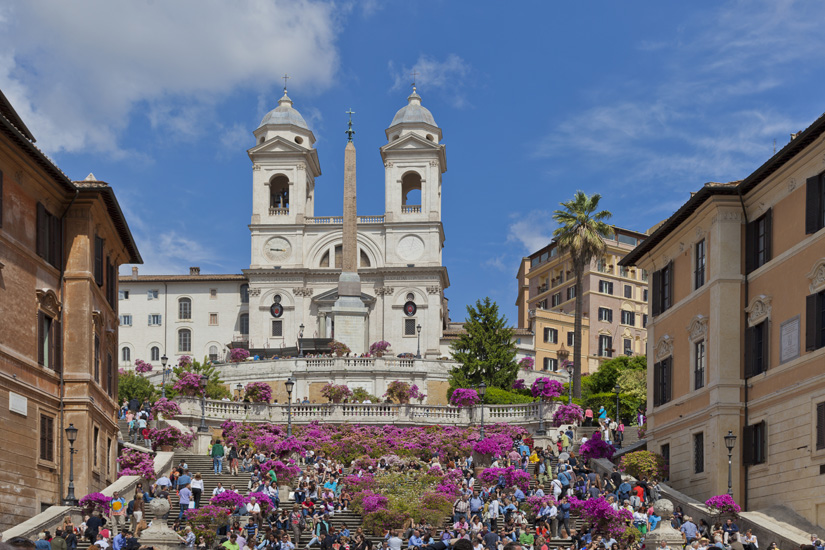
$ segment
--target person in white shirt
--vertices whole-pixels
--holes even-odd
[[[217,488],[213,489],[212,495],[213,497],[223,493],[227,490],[223,487],[221,482],[218,482],[216,487]]]
[[[247,513],[250,515],[260,524],[262,521],[260,504],[258,503],[256,498],[254,496],[250,498],[250,502],[246,504]]]

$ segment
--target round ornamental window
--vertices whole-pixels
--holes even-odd
[[[406,296],[406,301],[410,302],[414,302],[415,297],[413,293],[408,293]]]
[[[404,307],[404,311],[407,316],[410,317],[415,315],[417,311],[417,307],[415,303],[413,301],[409,301],[405,303]]]
[[[273,318],[280,318],[283,314],[284,310],[282,305],[279,303],[274,303],[270,308],[270,312]]]
[[[279,294],[275,294],[273,298],[273,303],[278,304],[280,304],[282,299],[281,295]]]

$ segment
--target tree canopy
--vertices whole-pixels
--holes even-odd
[[[451,346],[453,359],[461,364],[451,371],[451,387],[473,387],[483,381],[488,387],[494,387],[510,390],[518,372],[518,366],[515,360],[516,351],[513,341],[513,329],[508,326],[507,319],[499,314],[498,305],[488,297],[478,300],[474,306],[468,304],[467,309],[468,315],[464,324],[465,331]]]

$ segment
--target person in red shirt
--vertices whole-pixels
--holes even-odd
[[[644,488],[637,484],[633,487],[632,491],[640,500],[643,504],[645,501],[645,493]]]

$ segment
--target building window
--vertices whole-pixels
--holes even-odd
[[[183,329],[178,332],[178,352],[191,352],[192,340],[192,334],[191,330],[187,329]]]
[[[653,309],[652,314],[655,316],[664,312],[673,305],[673,298],[672,294],[673,284],[673,263],[669,262],[663,269],[653,272],[652,291],[653,289],[652,306]]]
[[[704,239],[695,244],[695,252],[694,261],[695,265],[694,278],[694,289],[697,289],[703,286],[705,282],[705,266],[706,262],[705,243]]]
[[[132,315],[128,314],[125,314],[120,316],[120,325],[123,326],[132,326]]]
[[[281,320],[273,320],[272,323],[272,336],[275,337],[282,337],[283,335],[282,322]]]
[[[3,217],[3,173],[4,172],[0,171],[0,227],[2,227]]]
[[[544,327],[544,343],[558,344],[558,330],[554,328]]]
[[[553,294],[551,298],[551,302],[552,306],[550,307],[555,307],[561,304],[562,300],[562,296],[560,292],[556,292],[558,293]]]
[[[239,330],[242,335],[249,335],[249,314],[241,314],[239,318]]]
[[[745,361],[746,377],[751,377],[767,371],[769,366],[769,351],[768,347],[769,341],[768,330],[769,324],[769,320],[765,320],[760,323],[746,329],[745,334]]]
[[[808,295],[806,298],[806,333],[805,337],[806,347],[806,351],[813,351],[825,346],[825,289],[815,294]]]
[[[52,346],[52,331],[53,319],[41,312],[38,315],[39,319],[38,348],[39,364],[47,368],[51,368],[53,359]]]
[[[106,464],[107,474],[111,474],[111,466],[112,444],[112,440],[111,438],[107,438],[107,462]]]
[[[598,320],[606,322],[612,322],[612,309],[600,307],[598,311]]]
[[[37,254],[47,262],[56,268],[60,268],[62,261],[62,221],[57,217],[48,212],[42,204],[38,202],[37,207],[37,219],[36,250]]]
[[[216,299],[218,295],[218,289],[216,288],[210,288],[210,292],[209,290],[210,295],[210,299]]]
[[[623,351],[624,355],[628,356],[632,355],[632,340],[628,338],[624,338],[623,341]]]
[[[147,290],[147,299],[150,300],[154,300],[158,299],[158,293],[159,291],[157,289]]]
[[[693,435],[693,442],[694,474],[700,474],[704,472],[704,440],[703,433],[698,433]]]
[[[602,293],[613,295],[613,282],[604,280],[599,280],[599,292]]]
[[[632,299],[633,297],[633,289],[632,285],[624,285],[624,297],[628,299]]]
[[[566,298],[567,300],[571,300],[575,298],[576,297],[575,286],[571,286],[566,289]]]
[[[818,450],[825,449],[825,402],[817,403],[816,412],[816,449]]]
[[[408,318],[404,320],[404,336],[416,336],[416,320]]]
[[[648,301],[648,290],[649,289],[645,288],[643,290],[643,301],[646,302]]]
[[[191,320],[192,310],[192,303],[190,298],[181,298],[178,300],[179,308],[179,320]]]
[[[123,362],[127,362],[131,361],[131,352],[129,347],[123,347],[121,352],[122,356],[122,360]]]
[[[240,299],[242,304],[247,303],[249,303],[249,285],[247,284],[244,284],[240,285]]]
[[[660,453],[664,460],[665,467],[667,468],[665,470],[666,474],[662,481],[666,481],[670,478],[667,474],[670,470],[670,444],[663,444],[660,448]]]
[[[571,331],[567,332],[567,345],[569,346],[573,346],[575,341],[575,332],[569,332]]]
[[[767,459],[767,441],[766,424],[764,420],[760,422],[749,426],[745,426],[743,436],[743,462],[747,465],[752,465],[765,463]]]
[[[558,372],[558,359],[556,358],[545,357],[543,361],[543,368],[545,371]]]
[[[113,357],[111,353],[107,353],[107,386],[106,384],[107,393],[111,396],[113,396],[115,392],[115,372],[113,360]]]
[[[95,333],[94,342],[94,380],[99,383],[100,379],[100,341],[99,336]]]
[[[746,229],[746,271],[749,273],[765,264],[771,259],[772,238],[772,211],[770,208],[763,216],[747,224]]]
[[[97,468],[99,461],[99,428],[94,426],[93,435],[93,466]]]
[[[643,314],[642,317],[642,328],[646,328],[648,323],[648,316],[647,314]]]
[[[212,326],[217,326],[218,324],[218,313],[210,313],[209,316],[209,325]]]
[[[598,351],[600,357],[612,357],[613,352],[612,345],[612,337],[608,335],[600,335],[598,343],[599,347]]]
[[[619,273],[621,277],[629,278],[629,272],[628,268],[624,266],[620,266],[619,269]]]
[[[118,295],[119,296],[119,300],[128,300],[129,298],[129,290],[119,290]]]
[[[635,326],[635,312],[625,310],[621,310],[621,324],[631,326]]]
[[[694,389],[697,390],[704,387],[705,375],[706,348],[704,339],[694,343]]]
[[[209,348],[209,357],[210,361],[215,362],[218,360],[218,350],[217,346],[213,345],[212,344]]]
[[[668,357],[654,364],[654,406],[659,406],[667,403],[671,400],[672,378],[672,357]]]
[[[806,230],[806,234],[812,234],[825,227],[825,172],[816,176],[807,179],[806,186],[806,219],[805,224]]]
[[[160,351],[158,347],[157,346],[153,346],[150,351],[150,361],[159,361],[160,359]]]
[[[160,326],[162,323],[162,315],[160,314],[149,314],[148,317],[148,325],[151,326]]]
[[[55,443],[54,438],[54,418],[46,415],[40,415],[40,459],[45,461],[54,462],[54,447]]]

